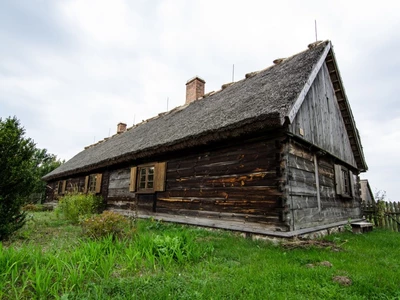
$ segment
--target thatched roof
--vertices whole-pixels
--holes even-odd
[[[259,72],[250,73],[245,79],[234,83],[215,93],[209,95],[191,103],[161,114],[136,126],[121,134],[116,135],[81,152],[55,170],[45,176],[44,180],[49,180],[96,169],[118,163],[123,162],[184,148],[199,145],[264,128],[277,128],[282,126],[297,103],[307,81],[318,63],[322,59],[331,43],[327,41],[318,44],[305,51],[283,60],[270,67]]]

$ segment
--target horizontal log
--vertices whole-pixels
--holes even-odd
[[[135,193],[131,193],[129,190],[129,186],[125,186],[127,187],[117,189],[115,188],[109,188],[108,193],[108,197],[118,197],[133,198],[135,197]]]
[[[232,206],[249,207],[247,208],[255,207],[274,208],[278,207],[279,201],[275,200],[276,201],[262,201],[258,200],[258,201],[253,200],[241,199],[210,198],[197,198],[191,197],[193,198],[181,197],[165,198],[159,197],[157,199],[157,203],[167,202],[178,203],[191,203],[212,204],[218,206]]]
[[[113,202],[111,203],[107,203],[107,210],[119,209],[134,210],[135,204],[130,203],[126,202],[122,203],[117,202]]]
[[[234,145],[227,147],[218,148],[211,151],[205,151],[201,153],[193,154],[185,157],[185,160],[178,158],[174,160],[170,160],[168,164],[168,169],[180,169],[189,168],[198,163],[199,165],[206,164],[210,162],[227,161],[234,161],[247,159],[247,155],[260,155],[260,153],[274,153],[275,149],[275,143],[274,139],[269,141],[263,141],[249,142],[243,141],[243,144]],[[250,160],[254,160],[254,158],[250,158]]]
[[[296,210],[298,209],[317,208],[318,208],[318,202],[317,197],[299,196],[294,195],[292,196],[291,196],[289,201],[288,202],[291,208]]]
[[[311,172],[315,172],[315,169],[313,161],[312,161],[289,154],[288,159],[288,167],[290,167],[307,171]]]
[[[157,213],[164,213],[173,215],[177,215],[186,216],[190,218],[192,217],[196,217],[213,219],[229,221],[256,222],[260,224],[272,224],[278,226],[284,226],[284,224],[279,221],[279,217],[277,215],[273,216],[257,215],[251,215],[236,213],[232,213],[209,211],[195,211],[182,209],[177,211],[170,211],[165,209],[159,208],[161,209],[157,209]]]
[[[172,192],[179,191],[196,191],[200,193],[205,193],[203,192],[210,193],[208,192],[225,193],[229,195],[234,195],[232,194],[239,195],[243,195],[247,194],[249,196],[253,196],[260,195],[260,193],[264,193],[264,195],[269,196],[281,196],[282,192],[275,186],[255,186],[233,187],[212,187],[188,188],[183,185],[181,186],[175,186],[173,190],[167,190]]]
[[[292,197],[293,195],[302,196],[316,196],[317,194],[315,186],[313,189],[308,186],[292,186],[292,184],[289,188],[289,193]]]
[[[329,178],[334,178],[334,171],[333,167],[329,167],[329,168],[324,166],[318,165],[318,172],[320,176],[325,176]]]
[[[316,184],[314,172],[310,172],[298,169],[293,168],[289,168],[288,174],[289,180],[290,178],[290,183],[295,182],[300,182],[307,183],[311,185],[315,185]]]
[[[294,156],[305,159],[310,161],[313,160],[313,156],[308,149],[306,149],[298,144],[291,142],[293,143],[289,143],[288,148],[289,153]]]
[[[273,170],[275,170],[279,163],[273,159],[268,160],[255,160],[247,162],[236,162],[220,163],[212,167],[198,166],[194,164],[184,169],[171,169],[168,164],[167,175],[167,180],[173,180],[174,178],[194,176],[214,176],[234,174],[243,174],[255,172],[263,172]]]
[[[271,195],[264,193],[250,193],[245,190],[233,190],[227,191],[210,189],[208,190],[170,190],[166,192],[158,193],[159,197],[164,198],[174,197],[197,198],[210,198],[214,199],[218,198],[229,199],[246,199],[250,201],[264,201],[275,202],[279,199],[280,195]]]
[[[335,188],[335,184],[334,179],[326,177],[327,176],[319,176],[319,181],[321,186],[324,186],[328,188],[329,186],[329,188],[333,188],[333,189]]]
[[[114,202],[121,201],[128,202],[132,203],[136,201],[135,198],[119,197],[108,197],[107,200],[107,202]]]

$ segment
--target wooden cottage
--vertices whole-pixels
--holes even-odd
[[[362,179],[364,180],[360,180],[360,195],[362,202],[366,203],[371,204],[375,202],[374,195],[371,188],[368,180],[366,179]]]
[[[50,201],[69,191],[90,192],[102,195],[108,209],[127,214],[137,211],[139,217],[152,217],[169,221],[269,235],[287,237],[341,225],[361,217],[359,173],[367,170],[360,139],[339,72],[331,41],[312,43],[307,50],[288,58],[275,60],[272,66],[258,72],[248,73],[244,80],[224,85],[220,91],[204,94],[205,81],[197,77],[187,82],[187,96],[185,104],[127,129],[125,124],[119,123],[117,135],[86,148],[64,164],[44,177],[48,184],[47,199]]]

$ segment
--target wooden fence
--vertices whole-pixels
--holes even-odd
[[[375,202],[374,200],[370,202],[362,202],[362,206],[364,218],[365,218],[371,222],[376,226],[394,231],[400,232],[400,202],[393,202],[379,201]]]

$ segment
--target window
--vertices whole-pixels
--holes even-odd
[[[336,192],[339,196],[340,195],[345,198],[353,198],[354,196],[354,190],[355,192],[353,173],[349,170],[343,166],[339,165],[335,165],[335,174]]]
[[[342,179],[342,193],[346,195],[350,195],[350,189],[349,178],[349,174],[348,170],[342,168],[341,170],[342,174],[341,173]]]
[[[66,185],[66,180],[62,180],[57,182],[56,190],[56,194],[61,195],[65,193]]]
[[[101,192],[102,174],[100,173],[96,173],[98,174],[91,174],[85,177],[85,180],[84,193],[99,193]]]
[[[145,193],[153,193],[159,191],[165,191],[165,185],[166,165],[165,161],[160,163],[155,163],[137,166],[131,168],[131,175],[130,186],[129,190],[132,192]]]
[[[138,186],[138,190],[148,190],[153,189],[154,185],[154,166],[149,166],[147,167],[140,167],[139,169]]]

